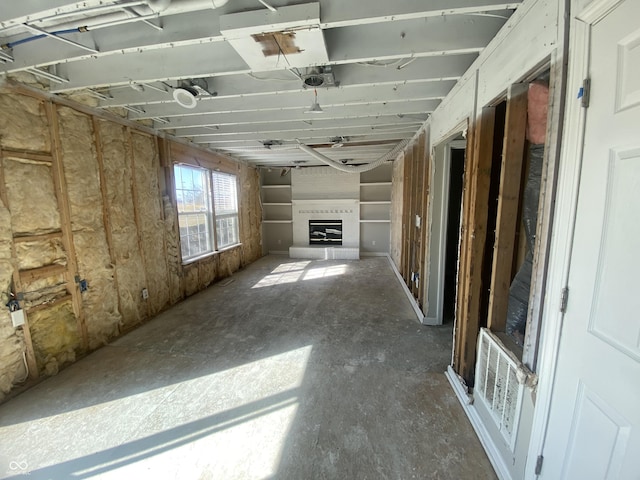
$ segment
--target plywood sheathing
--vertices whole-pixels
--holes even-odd
[[[118,293],[124,330],[128,329],[147,318],[147,306],[141,295],[142,289],[146,287],[145,271],[139,246],[138,232],[134,216],[132,189],[133,178],[130,155],[125,142],[125,127],[108,121],[98,121],[98,132],[102,149],[104,172],[103,179],[107,200],[106,208],[111,229],[112,253],[116,276],[118,280]]]
[[[86,280],[89,288],[82,295],[82,307],[84,311],[90,350],[99,347],[118,334],[122,318],[118,308],[118,296],[113,282],[114,271],[109,252],[103,220],[100,177],[93,138],[92,122],[90,117],[66,107],[59,107],[57,116],[59,121],[60,142],[68,200],[70,209],[70,219],[79,277]]]

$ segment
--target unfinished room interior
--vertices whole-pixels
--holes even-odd
[[[0,6],[0,478],[100,479],[640,479],[640,299],[637,288],[640,195],[640,2],[632,0],[22,0]]]

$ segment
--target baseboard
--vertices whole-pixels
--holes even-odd
[[[396,275],[405,293],[413,308],[420,323],[424,325],[424,319],[425,317],[418,304],[410,291],[404,281],[394,262],[389,254],[385,254],[390,264],[392,269]]]
[[[500,480],[513,480],[505,463],[490,435],[473,405],[473,397],[469,395],[458,376],[450,365],[445,374],[463,408],[491,463],[497,475]]]
[[[389,255],[388,253],[384,252],[362,252],[361,250],[360,255],[362,257],[388,257]]]
[[[423,325],[432,326],[438,326],[442,325],[442,321],[439,319],[435,317],[427,317],[425,316],[422,322]]]

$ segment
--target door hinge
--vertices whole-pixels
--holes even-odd
[[[541,455],[540,454],[537,458],[535,468],[535,472],[534,470],[535,475],[540,475],[542,468],[543,460],[543,456]]]
[[[590,97],[591,82],[590,78],[585,78],[581,87],[578,94],[578,98],[581,99],[581,105],[584,109],[589,107]]]
[[[560,311],[561,313],[565,313],[567,308],[568,301],[569,291],[568,287],[564,287],[561,292],[560,307]]]

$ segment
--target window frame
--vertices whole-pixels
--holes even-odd
[[[185,163],[174,163],[172,167],[173,179],[173,189],[178,225],[178,238],[180,245],[181,264],[185,265],[193,263],[199,260],[236,247],[241,246],[240,220],[239,216],[240,210],[240,203],[238,183],[238,174]],[[180,174],[180,178],[185,170],[194,170],[202,172],[206,182],[206,195],[208,203],[205,212],[197,212],[181,211],[181,204],[178,192],[190,189],[178,188],[177,169],[183,169]],[[206,250],[187,257],[183,256],[183,236],[181,231],[180,222],[181,217],[189,216],[205,213],[207,226],[206,234],[209,241]],[[235,191],[235,213],[216,214],[214,183],[214,174],[223,174],[232,178]],[[218,240],[218,230],[217,221],[226,218],[236,218],[236,241],[231,243],[220,246]]]
[[[231,248],[236,245],[240,244],[240,232],[239,209],[239,198],[238,179],[237,175],[230,173],[221,171],[213,170],[210,175],[212,193],[211,198],[213,217],[213,229],[215,237],[214,240],[217,252],[226,249]],[[216,212],[217,208],[214,188],[216,175],[230,177],[233,179],[233,187],[235,191],[235,200],[234,204],[235,208],[233,212],[219,213]],[[229,218],[235,218],[235,232],[236,240],[237,241],[220,246],[219,237],[218,220],[228,219]]]

